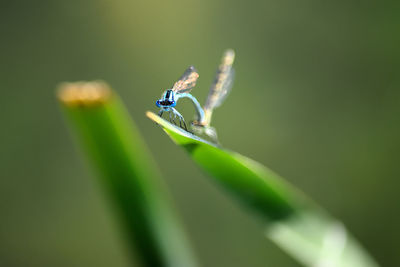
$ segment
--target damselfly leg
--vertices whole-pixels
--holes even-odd
[[[187,127],[185,121],[183,117],[175,108],[171,108],[171,109],[174,114],[174,118],[177,117],[178,117],[180,126],[181,128],[183,123],[185,130],[187,130]]]
[[[170,109],[169,114],[170,122],[174,124],[175,125],[176,125],[175,118],[177,116],[174,115],[173,117]]]

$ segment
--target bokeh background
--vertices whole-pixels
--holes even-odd
[[[89,1],[2,1],[0,7],[0,266],[130,266],[130,259],[107,199],[67,130],[55,96],[55,86],[62,81],[102,79],[110,83],[123,99],[145,138],[167,182],[202,266],[299,266],[263,236],[264,226],[237,205],[235,201],[201,172],[180,148],[175,146],[161,130],[143,115],[146,110],[157,111],[154,102],[181,74],[189,64],[196,65],[201,78],[193,92],[203,103],[224,48],[234,48],[236,52],[236,81],[230,96],[216,112],[213,121],[224,146],[248,156],[268,166],[304,191],[346,224],[351,231],[383,266],[400,266],[400,209],[399,205],[400,99],[400,1],[297,1],[293,0],[239,1],[226,0],[148,1],[105,0]],[[190,102],[181,101],[179,109],[188,121],[194,115]]]

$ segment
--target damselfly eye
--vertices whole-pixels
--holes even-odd
[[[160,104],[158,99],[155,104],[156,104],[157,107],[160,107]]]

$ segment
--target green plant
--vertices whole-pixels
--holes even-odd
[[[134,246],[146,266],[196,266],[190,248],[170,202],[168,195],[153,161],[141,137],[120,100],[103,82],[64,84],[59,92],[59,98],[72,129],[80,142],[83,150],[91,160],[98,171],[101,180],[118,209],[126,230],[126,236]],[[340,222],[333,218],[301,192],[264,166],[239,154],[222,148],[185,131],[148,111],[147,116],[160,125],[175,143],[185,149],[193,160],[224,188],[231,192],[239,201],[243,207],[248,208],[266,224],[266,236],[304,266],[369,267],[378,266],[375,262],[354,239]]]

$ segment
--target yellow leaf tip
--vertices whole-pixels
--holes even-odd
[[[58,86],[57,95],[58,99],[64,104],[68,106],[91,106],[103,104],[107,102],[111,98],[112,92],[109,85],[102,81],[92,81],[88,82],[84,81],[77,82],[67,82],[63,83]]]

